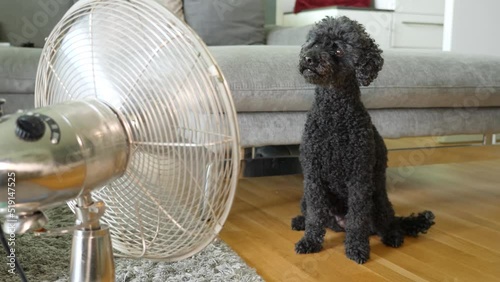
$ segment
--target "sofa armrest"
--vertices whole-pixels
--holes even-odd
[[[307,35],[309,31],[312,27],[312,25],[306,25],[308,26],[296,27],[290,27],[276,26],[268,27],[267,34],[267,45],[296,45],[300,46],[305,42]]]

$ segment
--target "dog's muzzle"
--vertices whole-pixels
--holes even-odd
[[[302,75],[306,77],[314,76],[318,75],[318,73],[316,69],[318,65],[318,62],[311,57],[305,56],[307,57],[302,57],[300,62],[300,66],[299,70]]]

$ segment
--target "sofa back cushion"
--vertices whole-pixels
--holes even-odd
[[[265,44],[265,34],[264,25],[265,21],[264,12],[264,0],[184,0],[184,13],[186,21],[198,34],[204,41],[208,45],[242,45]]]
[[[2,0],[0,3],[0,42],[9,42],[14,46],[20,46],[28,42],[33,43],[35,47],[43,47],[45,39],[50,33],[53,28],[67,11],[77,0],[24,0],[20,1]]]
[[[0,42],[9,42],[13,46],[20,46],[29,42],[34,44],[34,47],[43,47],[46,38],[55,26],[73,4],[79,0],[0,0]],[[182,0],[154,0],[161,4],[171,11],[184,21]]]
[[[165,7],[182,20],[184,20],[183,4],[183,0],[154,0],[159,3]]]

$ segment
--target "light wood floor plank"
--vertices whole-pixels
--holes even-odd
[[[442,164],[428,164],[426,160],[415,166],[402,165],[401,159],[415,157],[407,151],[399,151],[390,155],[393,166],[387,171],[389,196],[398,215],[404,215],[430,209],[436,214],[436,224],[428,233],[417,238],[406,238],[402,247],[395,249],[387,247],[375,236],[370,239],[372,251],[370,260],[365,265],[358,265],[345,257],[343,242],[346,234],[327,231],[322,251],[316,254],[298,255],[294,253],[294,246],[304,233],[290,230],[290,219],[299,213],[299,202],[302,195],[302,175],[242,179],[239,183],[234,205],[221,236],[235,251],[267,281],[447,281],[451,282],[466,281],[500,281],[500,147],[482,147],[483,151],[472,148],[454,150],[443,153],[434,153]]]

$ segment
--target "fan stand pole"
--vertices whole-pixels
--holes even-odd
[[[115,281],[115,271],[110,233],[108,226],[100,225],[99,220],[103,214],[105,207],[102,201],[94,202],[89,193],[77,198],[76,213],[77,223],[80,227],[74,231],[73,235],[71,261],[70,273],[72,282],[88,282]]]

